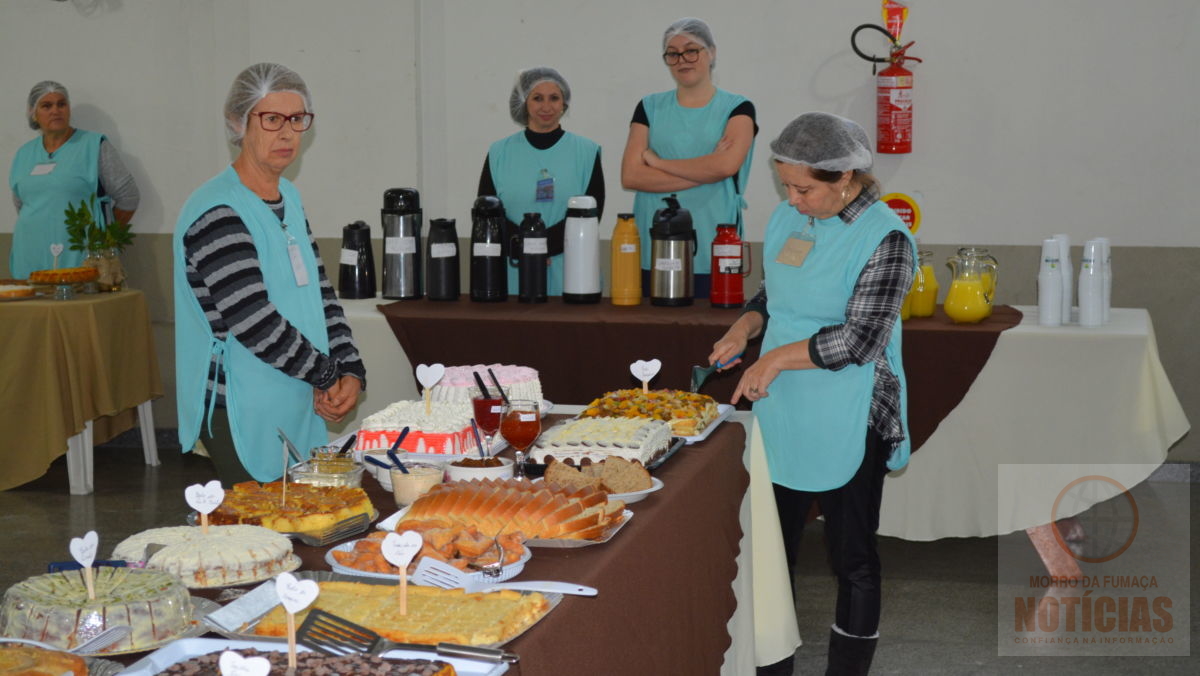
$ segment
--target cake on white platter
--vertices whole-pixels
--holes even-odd
[[[360,451],[388,450],[405,427],[410,429],[401,446],[403,450],[413,453],[447,455],[458,455],[476,453],[478,449],[470,423],[474,411],[470,403],[432,402],[427,416],[425,401],[402,401],[391,404],[383,410],[365,418],[357,437],[356,449]]]
[[[498,397],[493,380],[487,371],[491,369],[509,399],[519,399],[530,400],[541,403],[543,395],[538,372],[532,368],[524,366],[493,364],[487,365],[478,365],[446,367],[444,377],[429,391],[433,402],[458,402],[470,405],[472,399],[478,388],[473,374],[478,374],[493,397]]]
[[[578,467],[588,464],[601,462],[610,457],[618,457],[647,466],[669,449],[672,434],[669,425],[662,421],[639,418],[585,418],[565,421],[545,431],[529,451],[530,461],[547,465],[553,460]]]
[[[201,588],[242,584],[266,580],[281,572],[291,571],[298,567],[299,559],[293,553],[291,542],[287,537],[270,529],[253,525],[209,526],[207,534],[201,527],[186,526],[154,528],[131,536],[115,546],[113,559],[145,563],[145,568],[164,571],[176,576],[188,587]],[[148,557],[144,556],[150,545],[162,546]]]
[[[85,642],[109,627],[132,626],[132,633],[111,646],[105,652],[123,652],[151,648],[181,635],[192,626],[192,602],[188,591],[176,576],[161,571],[107,567],[93,568],[95,599],[89,600],[82,570],[76,570],[39,575],[17,583],[7,590],[0,605],[0,636],[40,641],[58,649],[68,650]]]

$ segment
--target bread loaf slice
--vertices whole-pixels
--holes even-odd
[[[550,462],[545,471],[543,479],[547,484],[559,486],[573,490],[581,487],[590,486],[596,488],[601,488],[601,478],[589,476],[569,465],[556,461]]]
[[[604,486],[612,493],[627,493],[649,489],[653,486],[650,474],[641,464],[616,457],[610,457],[605,460],[600,479]]]

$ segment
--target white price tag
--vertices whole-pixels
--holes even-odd
[[[622,243],[619,248],[620,253],[638,253],[638,245],[630,243]]]
[[[500,257],[502,254],[502,247],[500,243],[493,243],[479,242],[473,244],[472,251],[472,256],[483,257]]]
[[[534,422],[538,420],[538,415],[533,413],[519,413],[518,418],[520,422]]]
[[[416,241],[414,237],[389,237],[385,239],[385,254],[412,254],[416,252]]]
[[[642,382],[647,382],[651,380],[658,374],[661,369],[662,364],[659,359],[652,359],[647,361],[640,360],[633,362],[630,366],[630,370],[633,376]]]
[[[661,258],[655,260],[655,270],[673,272],[677,272],[682,271],[682,262],[680,259],[670,258]]]
[[[223,500],[225,493],[220,482],[214,479],[206,484],[196,484],[189,486],[185,489],[185,502],[193,509],[201,514],[209,514],[217,508]]]
[[[442,364],[433,364],[431,365],[421,364],[416,367],[416,376],[418,381],[422,386],[424,390],[428,390],[437,384],[443,378],[445,371],[445,366]]]
[[[269,660],[265,657],[245,657],[235,652],[226,650],[220,655],[218,663],[219,671],[222,676],[268,676],[271,667]]]
[[[394,566],[401,569],[407,568],[412,559],[420,550],[423,544],[421,533],[412,530],[401,533],[388,533],[381,543],[381,552],[385,559]]]
[[[90,531],[80,538],[71,538],[69,545],[69,550],[75,561],[85,568],[89,568],[95,560],[98,544],[98,534],[94,531]]]
[[[724,273],[740,274],[741,270],[741,258],[718,258],[718,271]]]
[[[282,604],[287,612],[295,614],[307,608],[319,595],[319,586],[315,580],[300,580],[290,573],[284,572],[276,577],[276,592]]]
[[[452,257],[457,254],[457,243],[435,243],[430,245],[430,258],[447,258]]]
[[[522,240],[523,244],[522,252],[528,254],[548,254],[548,242],[547,238],[526,238]]]
[[[358,265],[358,251],[351,249],[340,249],[340,264],[345,265]]]
[[[499,414],[503,412],[503,406],[501,405],[495,405],[491,407],[491,411],[489,412]]]
[[[714,244],[712,248],[712,255],[718,257],[735,257],[740,258],[742,247],[739,245],[729,245],[731,244],[718,245]]]
[[[57,257],[62,253],[64,249],[64,245],[60,243],[55,243],[50,245],[50,249],[52,256]]]

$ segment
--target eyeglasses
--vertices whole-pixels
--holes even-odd
[[[687,63],[693,63],[698,61],[701,48],[689,48],[682,51],[667,51],[663,53],[662,57],[665,63],[670,66],[676,65],[681,59]]]
[[[265,111],[251,113],[259,118],[260,124],[265,131],[278,131],[283,128],[284,122],[288,122],[293,131],[302,132],[310,128],[314,118],[315,114],[311,113],[301,113],[289,115],[276,112]]]

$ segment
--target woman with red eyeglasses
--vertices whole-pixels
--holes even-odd
[[[304,454],[329,440],[324,421],[339,422],[355,405],[365,382],[365,370],[342,310],[324,270],[297,188],[281,174],[301,155],[301,139],[314,120],[309,90],[298,74],[279,64],[259,63],[244,70],[236,78],[225,102],[226,137],[241,150],[232,164],[193,193],[181,211],[174,235],[177,391],[180,445],[187,453],[201,438],[225,486],[245,480],[271,481],[282,476],[279,430]]]
[[[683,18],[668,26],[662,40],[662,58],[676,84],[674,89],[646,96],[638,103],[632,119],[621,168],[622,187],[635,191],[634,215],[642,240],[643,291],[648,295],[651,266],[649,232],[655,211],[664,207],[663,198],[675,193],[682,207],[689,210],[698,239],[694,262],[696,298],[708,298],[710,287],[710,249],[718,224],[736,224],[740,235],[745,193],[757,130],[754,105],[746,98],[716,87],[711,77],[717,54],[711,30],[705,22],[696,18]]]

